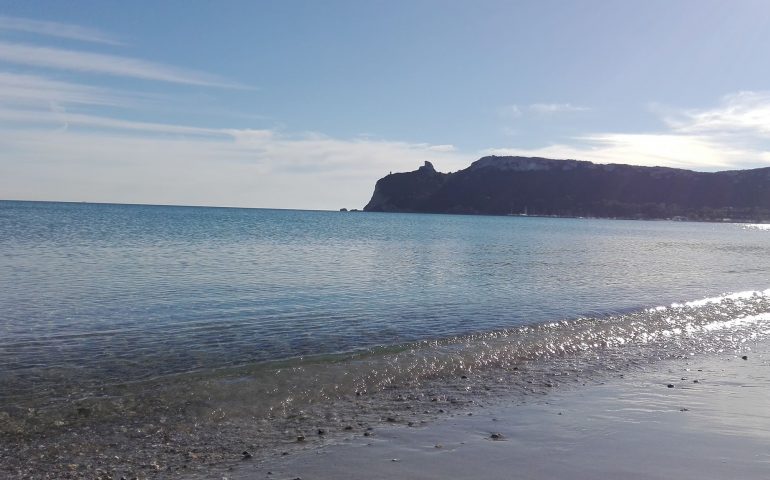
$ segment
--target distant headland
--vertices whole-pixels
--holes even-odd
[[[438,173],[430,162],[412,172],[390,174],[377,181],[373,195],[363,210],[373,212],[400,212],[614,218],[637,219],[665,219],[707,221],[770,221],[770,167],[747,170],[703,172],[664,167],[648,167],[619,164],[596,164],[587,161],[550,159],[534,157],[508,157],[488,156],[475,161],[468,167],[453,173]]]

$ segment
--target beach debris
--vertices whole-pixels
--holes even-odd
[[[348,425],[344,427],[344,430],[349,431],[353,430],[353,427],[349,425]]]
[[[490,434],[490,438],[493,440],[499,441],[504,440],[505,437],[500,433],[498,432]]]
[[[741,358],[744,360],[748,360],[748,356],[747,355],[743,355]]]
[[[245,450],[242,453],[242,459],[245,460],[252,458],[253,456],[249,451]]]
[[[698,379],[694,379],[696,380],[693,380],[693,383],[700,383]]]
[[[433,446],[435,447],[433,448],[439,449],[443,448],[443,445],[441,444],[437,444]]]
[[[393,417],[388,417],[387,416],[386,421],[392,423],[396,422],[396,419]]]
[[[672,384],[667,384],[667,388],[674,388],[674,385]]]
[[[324,429],[320,429],[320,427],[317,432],[319,436],[322,436],[326,434],[324,433],[326,433]]]
[[[305,436],[303,435],[298,435],[297,438],[297,442],[304,442],[305,440]]]
[[[680,411],[682,412],[686,412],[690,410],[687,408],[681,408]]]

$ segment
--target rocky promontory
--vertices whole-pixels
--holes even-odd
[[[430,162],[412,172],[389,174],[376,183],[374,194],[363,210],[381,212],[401,212],[584,217],[650,219],[683,219],[709,221],[737,220],[746,221],[770,221],[770,167],[757,169],[714,172],[702,172],[664,167],[648,167],[618,164],[597,164],[587,161],[550,159],[534,157],[508,157],[488,156],[473,162],[468,168],[452,173],[438,173]]]

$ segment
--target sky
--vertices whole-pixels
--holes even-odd
[[[485,0],[292,1],[67,1],[3,0],[0,4],[0,198],[9,199],[313,209],[361,208],[370,199],[376,180],[390,172],[414,170],[427,160],[444,172],[460,170],[484,155],[521,155],[611,163],[666,166],[711,171],[770,166],[770,2],[762,0],[497,1]]]

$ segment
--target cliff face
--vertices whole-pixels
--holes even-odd
[[[646,167],[615,164],[601,165],[583,161],[520,157],[484,157],[465,169],[449,174],[438,173],[429,162],[415,171],[388,175],[377,182],[374,194],[364,211],[489,214],[497,215],[514,214],[627,218],[661,218],[684,217],[696,220],[721,220],[725,218],[751,220],[770,220],[770,168],[708,173],[662,167]]]
[[[391,174],[381,179],[376,183],[373,195],[369,203],[364,207],[364,211],[393,212],[416,212],[427,211],[422,208],[423,203],[439,190],[450,175],[437,172],[431,163],[426,161],[424,165],[414,172]]]

